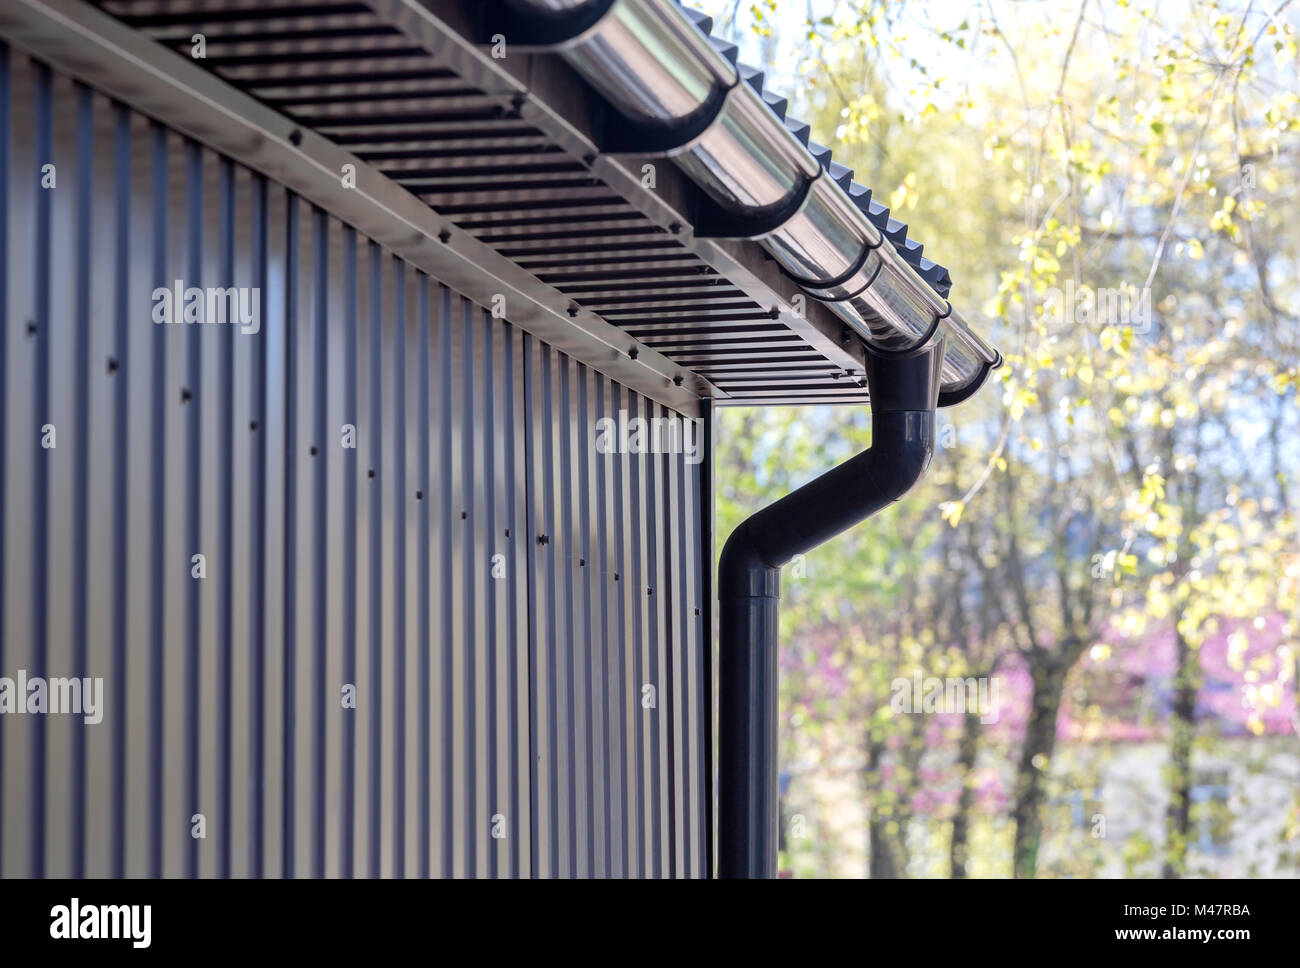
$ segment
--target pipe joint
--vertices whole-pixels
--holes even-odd
[[[759,598],[780,598],[780,568],[784,561],[773,561],[756,538],[751,518],[743,522],[734,530],[725,543],[719,559],[719,571],[720,579],[718,593],[720,600]]]

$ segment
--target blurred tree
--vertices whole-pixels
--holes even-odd
[[[807,577],[789,585],[782,648],[821,626],[841,631],[799,659],[812,673],[790,678],[786,709],[847,743],[852,723],[865,724],[863,759],[872,875],[899,876],[908,869],[907,825],[933,723],[889,711],[889,684],[915,667],[987,676],[1010,654],[1028,670],[1032,686],[1010,807],[1015,839],[1005,871],[1037,874],[1046,782],[1054,768],[1059,716],[1071,670],[1118,616],[1139,629],[1168,625],[1176,634],[1162,867],[1167,876],[1185,873],[1193,818],[1189,795],[1198,731],[1199,645],[1225,621],[1286,616],[1284,642],[1275,656],[1242,669],[1252,730],[1300,681],[1297,528],[1292,486],[1300,467],[1297,367],[1300,362],[1300,229],[1293,178],[1300,169],[1297,10],[1289,3],[1191,1],[1153,9],[1123,2],[980,3],[958,10],[931,3],[830,0],[808,4],[807,21],[783,21],[770,7],[733,13],[736,28],[758,27],[765,53],[798,50],[800,115],[926,245],[926,254],[951,267],[954,298],[998,344],[1008,361],[996,385],[961,407],[928,479],[895,508],[807,558]],[[720,535],[757,507],[869,443],[863,414],[769,413],[726,413],[720,437]],[[949,863],[953,877],[968,873],[980,724],[968,715],[956,741]],[[847,683],[843,697],[825,703],[828,668]],[[786,730],[782,754],[794,756],[800,744]],[[1299,790],[1290,828],[1300,837]]]

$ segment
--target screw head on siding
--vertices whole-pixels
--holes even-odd
[[[550,539],[549,535],[543,534],[539,534],[536,542],[540,545],[545,545],[549,544]]]
[[[417,490],[415,493],[416,500],[422,500],[423,496],[422,490]]]
[[[467,512],[463,510],[462,510],[460,516],[462,521],[467,519]]]
[[[299,129],[295,128],[289,134],[288,139],[292,145],[296,147],[301,145],[303,140],[303,132]]]
[[[581,567],[585,567],[585,558],[580,558],[579,561],[579,566]]]
[[[682,230],[683,226],[680,222],[674,221],[669,226],[669,231],[673,234],[679,234]]]
[[[107,372],[111,374],[115,373],[119,368],[120,365],[117,359],[110,357],[107,360]]]
[[[510,529],[508,529],[508,528],[504,530],[504,536],[508,538],[511,536]]]
[[[249,426],[250,431],[256,431],[259,425],[258,421],[254,420],[255,421],[250,421]]]
[[[451,237],[451,234],[449,230],[444,228],[438,234],[439,241],[445,244],[449,242]]]
[[[369,479],[374,479],[377,473],[372,469],[368,469],[368,475],[367,475]]]
[[[34,321],[29,320],[26,325],[26,335],[33,336],[37,333],[37,327]]]
[[[318,451],[317,447],[313,445],[309,449],[309,454],[313,457],[317,456]]]
[[[192,392],[187,388],[182,388],[180,394],[181,404],[186,403],[192,399]]]
[[[637,360],[639,356],[639,350],[635,347],[631,347],[628,351],[628,355],[629,359],[633,360]]]
[[[567,310],[568,315],[572,318],[575,318],[579,313],[579,307],[575,304],[570,304]]]
[[[614,581],[619,581],[620,579],[620,574],[618,573],[614,573]]]

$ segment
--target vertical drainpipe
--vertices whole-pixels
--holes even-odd
[[[942,339],[908,356],[867,352],[867,373],[872,415],[872,447],[747,518],[730,535],[720,557],[718,587],[720,605],[717,840],[719,877],[774,878],[777,856],[778,623],[780,568],[798,554],[807,552],[901,498],[923,476],[932,456],[944,348]]]

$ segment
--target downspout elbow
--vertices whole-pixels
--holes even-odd
[[[719,595],[758,595],[753,574],[782,567],[796,555],[813,549],[902,497],[925,473],[933,453],[935,440],[934,423],[943,353],[942,340],[922,352],[904,358],[869,354],[867,374],[872,406],[872,444],[868,450],[848,460],[748,518],[731,535],[723,549],[719,567]],[[776,594],[765,581],[761,594]]]
[[[933,455],[935,442],[934,411],[876,412],[873,416],[873,444],[868,452],[872,457],[870,470],[872,482],[879,494],[881,508],[874,508],[871,513],[900,499],[924,477]]]
[[[719,599],[723,601],[734,598],[779,598],[779,570],[784,561],[774,560],[763,550],[759,529],[754,526],[756,515],[744,521],[735,528],[725,543],[719,559]]]

